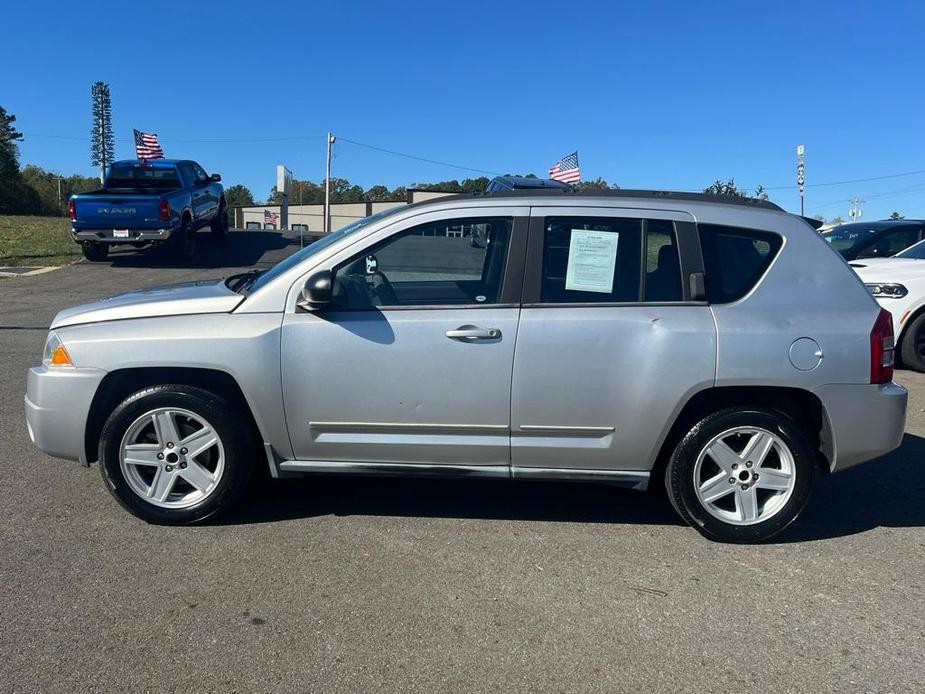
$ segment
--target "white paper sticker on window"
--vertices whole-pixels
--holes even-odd
[[[620,233],[577,229],[572,229],[570,240],[565,289],[568,290],[612,293],[619,234]]]

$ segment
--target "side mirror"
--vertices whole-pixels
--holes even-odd
[[[330,270],[322,270],[309,277],[304,286],[299,304],[299,306],[307,310],[316,310],[321,308],[330,303],[332,296],[332,274]]]
[[[214,173],[210,175],[210,177],[211,181],[216,182],[221,182],[222,179],[220,174],[216,173]]]

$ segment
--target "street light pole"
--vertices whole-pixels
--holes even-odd
[[[336,138],[330,131],[327,136],[326,157],[325,197],[324,214],[324,233],[330,233],[331,229],[330,200],[331,163],[331,157],[332,145]]]

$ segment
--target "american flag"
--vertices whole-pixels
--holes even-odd
[[[556,162],[549,170],[549,177],[555,180],[568,183],[575,183],[580,182],[581,178],[577,151]]]
[[[136,153],[136,158],[141,160],[154,159],[164,159],[164,153],[158,141],[157,134],[153,133],[145,133],[134,129],[134,137]]]
[[[278,216],[278,214],[274,212],[270,212],[269,210],[264,210],[264,224],[276,224]]]

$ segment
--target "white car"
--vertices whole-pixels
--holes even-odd
[[[904,366],[925,373],[925,239],[889,258],[863,258],[850,263],[879,304],[892,314],[897,350]]]

